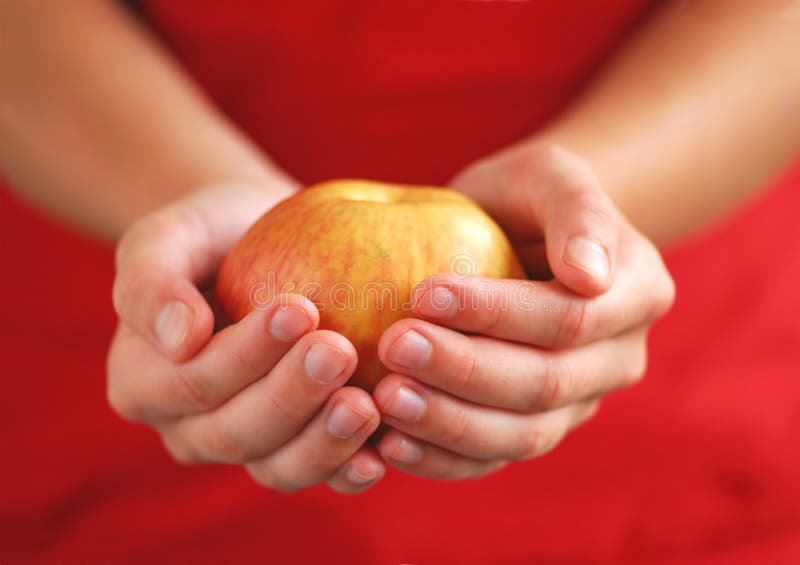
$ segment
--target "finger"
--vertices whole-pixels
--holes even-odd
[[[647,355],[645,328],[640,328],[611,339],[594,342],[581,347],[563,350],[545,350],[515,343],[481,336],[470,336],[417,319],[404,319],[394,324],[384,333],[379,344],[379,357],[389,370],[410,376],[422,382],[460,398],[480,404],[526,413],[548,411],[634,384],[644,375]]]
[[[537,189],[531,192],[531,204],[528,208],[534,221],[543,227],[549,265],[557,280],[571,290],[586,296],[593,296],[609,290],[614,280],[620,225],[624,220],[603,189],[587,162],[573,154],[560,148],[549,147],[531,152],[529,164]],[[531,182],[521,182],[522,187],[530,188]]]
[[[235,199],[229,191],[212,190],[194,195],[144,218],[135,223],[125,234],[117,247],[116,258],[117,272],[113,288],[113,304],[121,320],[170,359],[180,361],[192,357],[211,336],[214,325],[213,312],[197,287],[209,281],[228,249],[268,204],[267,196],[250,188],[237,190]]]
[[[493,217],[502,218],[503,225],[518,248],[545,240],[549,268],[558,280],[569,289],[582,295],[593,296],[606,291],[612,284],[616,267],[620,226],[626,223],[603,190],[587,162],[569,151],[552,145],[525,145],[506,152],[503,158],[486,161],[482,168],[485,181],[469,183],[470,192]],[[497,197],[498,192],[503,194],[502,198]]]
[[[343,494],[360,494],[375,485],[385,474],[385,465],[372,447],[361,446],[354,455],[349,458],[327,482],[332,489]]]
[[[549,348],[567,347],[609,337],[631,328],[651,322],[668,311],[674,299],[674,285],[657,251],[649,243],[642,243],[621,248],[627,267],[621,268],[615,284],[608,292],[593,298],[576,295],[557,281],[546,282],[490,279],[442,274],[431,277],[414,289],[412,311],[415,316],[458,330]]]
[[[164,427],[163,431],[177,459],[239,463],[251,461],[269,453],[300,432],[325,403],[334,391],[342,386],[351,375],[357,364],[355,348],[346,338],[334,332],[320,330],[304,336],[278,363],[268,375],[254,383],[212,412],[185,417]]]
[[[391,374],[379,382],[373,394],[383,421],[404,433],[465,456],[485,460],[520,460],[538,456],[552,449],[571,429],[591,416],[596,408],[596,401],[586,401],[541,414],[525,415],[471,403],[425,385],[406,376]]]
[[[508,462],[475,459],[463,456],[420,440],[411,437],[393,429],[386,432],[378,445],[378,450],[381,456],[392,466],[407,473],[417,476],[439,480],[461,480],[480,477],[498,470],[505,466]]]
[[[217,407],[241,390],[267,374],[300,337],[316,329],[319,322],[319,314],[313,303],[304,297],[294,294],[284,294],[264,310],[255,310],[241,321],[215,334],[200,354],[184,363],[174,363],[165,358],[145,340],[124,325],[120,329],[112,344],[108,364],[108,393],[111,404],[124,416],[137,421],[155,422],[160,419],[208,411]]]
[[[286,492],[292,492],[327,480],[355,454],[374,430],[378,427],[380,420],[377,409],[368,393],[355,387],[345,387],[336,392],[324,408],[308,425],[304,430],[276,451],[261,459],[248,464],[246,468],[253,478],[262,485]]]

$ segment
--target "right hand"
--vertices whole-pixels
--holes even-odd
[[[312,302],[299,295],[286,295],[266,309],[256,309],[241,321],[214,333],[214,313],[201,291],[211,283],[224,256],[240,236],[276,200],[265,188],[250,185],[219,185],[192,194],[135,222],[122,237],[117,249],[113,302],[120,320],[109,351],[107,395],[112,408],[124,418],[154,426],[172,457],[183,463],[216,462],[242,464],[258,483],[282,491],[293,491],[325,481],[341,493],[360,493],[375,484],[386,472],[379,455],[363,443],[379,425],[379,413],[369,394],[359,388],[343,386],[357,366],[355,347],[339,333],[317,330],[319,315]]]

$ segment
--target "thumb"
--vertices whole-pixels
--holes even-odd
[[[560,148],[550,147],[532,161],[534,181],[528,184],[530,197],[533,201],[530,210],[543,233],[548,263],[555,278],[567,287],[581,295],[592,296],[608,291],[614,281],[619,235],[624,220],[602,187],[588,163],[578,156]]]
[[[200,191],[142,218],[132,225],[120,241],[116,254],[117,271],[113,289],[113,303],[120,320],[173,361],[184,361],[197,353],[213,334],[215,314],[199,289],[211,283],[227,251],[256,218],[274,202],[275,198],[251,187],[233,187],[228,185]]]

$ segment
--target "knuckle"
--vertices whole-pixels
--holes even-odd
[[[599,190],[587,189],[588,183],[584,182],[577,188],[578,184],[577,180],[572,185],[572,190],[570,193],[571,206],[576,210],[580,210],[600,225],[613,225],[615,219],[615,215],[609,198],[603,191]]]
[[[470,349],[468,349],[455,359],[455,372],[453,376],[459,390],[465,391],[470,389],[476,381],[480,379],[482,370],[474,352]]]
[[[511,451],[509,459],[519,461],[530,459],[536,457],[542,452],[544,441],[543,435],[541,430],[534,426],[523,433],[518,439]]]
[[[561,406],[571,398],[576,386],[574,375],[568,363],[551,355],[545,361],[538,391],[530,398],[530,411],[541,410],[550,410]]]
[[[560,170],[565,169],[575,160],[575,156],[571,153],[558,145],[546,143],[540,143],[531,146],[522,154],[520,158],[514,161],[511,173],[514,179],[528,179],[535,175],[540,175],[555,168]]]
[[[258,364],[248,357],[248,352],[242,346],[241,342],[236,342],[230,350],[230,353],[238,367],[247,374],[263,374],[269,370],[269,367],[259,367]]]
[[[539,144],[530,148],[522,165],[528,176],[532,173],[547,179],[549,187],[567,191],[576,195],[585,194],[596,194],[600,200],[604,197],[595,173],[590,164],[583,158],[561,146],[553,144]]]
[[[181,366],[176,371],[175,375],[178,388],[178,395],[187,406],[196,411],[204,412],[215,408],[215,403],[212,401],[210,393],[206,390],[200,378],[193,373],[191,373]]]
[[[553,348],[563,348],[577,343],[587,333],[588,319],[588,308],[587,301],[579,298],[570,298],[565,306],[557,326],[552,345]]]
[[[572,156],[568,151],[558,145],[549,143],[541,143],[532,146],[529,151],[528,158],[533,164],[538,165],[550,164],[561,160],[568,159]]]
[[[290,395],[284,394],[282,390],[274,390],[271,388],[266,391],[266,399],[271,409],[277,412],[279,418],[284,421],[291,422],[300,422],[308,419],[307,411],[297,404],[290,400]]]
[[[539,457],[553,449],[558,442],[558,437],[548,433],[540,426],[534,425],[525,431],[518,440],[516,445],[511,454],[511,459],[519,461]]]
[[[469,411],[464,406],[456,406],[445,423],[439,435],[439,444],[445,446],[452,446],[457,447],[464,443],[469,436],[471,424]]]
[[[244,463],[252,459],[248,449],[224,422],[222,418],[212,418],[209,422],[203,438],[204,450],[211,457],[216,460],[229,463]]]
[[[478,294],[473,299],[474,303],[476,297],[479,302],[478,328],[477,329],[478,333],[486,334],[490,334],[500,326],[502,325],[504,319],[505,305],[502,294],[498,290],[490,288],[483,290],[479,287],[472,290]]]
[[[530,179],[537,169],[541,156],[542,146],[535,146],[517,158],[511,159],[507,167],[504,172],[505,174],[504,183],[513,186],[526,186]]]

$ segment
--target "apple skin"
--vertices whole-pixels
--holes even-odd
[[[358,366],[349,383],[370,391],[388,371],[379,360],[377,346],[382,333],[395,322],[411,315],[411,299],[413,288],[430,275],[447,272],[496,278],[525,278],[525,273],[503,231],[477,204],[462,194],[445,188],[387,184],[360,180],[336,180],[309,187],[281,202],[262,216],[240,239],[224,260],[217,278],[216,300],[230,321],[239,321],[255,308],[267,308],[284,292],[299,292],[313,301],[320,310],[320,328],[340,332],[353,343],[359,355]]]

